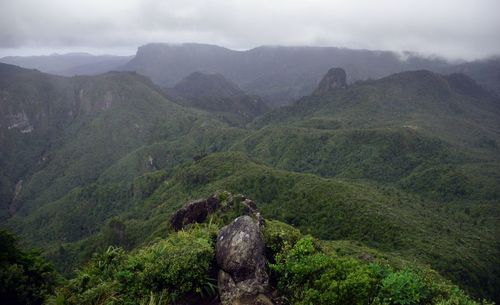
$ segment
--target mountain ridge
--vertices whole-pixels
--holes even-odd
[[[233,126],[214,113],[175,102],[147,77],[133,72],[111,72],[96,76],[60,77],[0,64],[0,74],[13,76],[0,78],[0,115],[0,164],[6,171],[0,172],[0,190],[3,207],[2,223],[26,238],[28,244],[39,246],[66,274],[112,244],[132,250],[168,233],[169,219],[182,202],[223,189],[252,196],[264,215],[296,226],[304,232],[326,239],[349,239],[412,260],[428,264],[475,295],[497,298],[496,287],[500,277],[497,261],[498,243],[495,239],[500,193],[498,149],[498,99],[468,78],[459,75],[445,76],[427,71],[402,72],[380,79],[335,86],[330,81],[320,93],[305,97],[290,106],[272,110],[251,124]]]
[[[478,129],[465,126],[473,126],[488,124],[488,128],[481,130],[495,141],[499,141],[499,135],[500,99],[485,90],[468,77],[458,74],[447,76],[424,70],[397,73],[381,79],[361,82],[353,84],[342,90],[334,90],[326,91],[321,95],[314,95],[303,98],[289,106],[274,110],[260,118],[256,121],[258,125],[270,124],[273,120],[278,123],[283,124],[295,118],[300,118],[328,116],[331,120],[338,116],[338,121],[346,125],[381,127],[395,125],[401,127],[408,126],[412,128],[432,128],[433,132],[440,129],[449,134],[454,133],[454,139],[446,138],[456,142],[465,141],[465,135],[469,144],[478,140],[472,131]],[[457,125],[463,131],[461,136],[453,130],[448,130],[446,122],[453,119],[446,117],[461,118],[453,124],[465,124],[463,126]],[[288,120],[284,120],[283,116],[288,116]],[[356,114],[363,114],[359,118]],[[370,118],[366,117],[370,112]],[[405,86],[404,90],[400,89]]]
[[[207,74],[200,72],[193,72],[174,86],[175,87],[165,89],[167,95],[174,101],[184,105],[201,109],[214,113],[220,116],[222,120],[236,126],[242,126],[269,110],[268,106],[264,103],[260,97],[253,95],[248,95],[235,84],[229,81],[221,74]]]
[[[249,93],[261,96],[268,105],[274,107],[288,104],[301,97],[310,94],[317,85],[328,67],[343,67],[347,72],[347,79],[350,84],[358,80],[377,79],[400,71],[425,69],[444,74],[465,73],[496,94],[500,95],[500,59],[496,57],[466,62],[452,62],[439,57],[428,57],[411,52],[398,53],[389,51],[307,46],[262,46],[246,50],[235,50],[215,45],[196,43],[151,43],[139,47],[135,56],[90,56],[78,53],[48,56],[4,58],[7,63],[16,63],[29,68],[37,68],[42,71],[66,76],[79,75],[94,75],[113,70],[129,70],[136,71],[149,77],[161,87],[171,87],[192,72],[199,71],[206,73],[221,73]],[[71,57],[82,57],[71,65]]]
[[[148,143],[161,132],[162,123],[167,128],[169,122],[161,123],[164,118],[172,118],[178,131],[188,121],[196,118],[210,121],[204,114],[181,106],[166,99],[162,91],[144,76],[128,72],[110,72],[96,76],[86,76],[67,78],[45,74],[35,70],[16,69],[16,73],[11,82],[0,83],[4,98],[0,100],[2,112],[0,118],[2,128],[0,141],[3,147],[0,162],[11,176],[6,186],[14,184],[23,179],[22,192],[17,197],[18,202],[48,200],[54,196],[59,196],[73,187],[97,178],[100,173],[99,168],[107,167],[112,160],[118,160],[125,152],[134,150],[142,143]],[[13,191],[14,187],[7,187],[10,192],[2,188],[4,195],[3,206],[9,202],[7,194]],[[26,175],[36,173],[29,179],[22,178]],[[40,194],[46,192],[47,198]]]
[[[249,93],[259,95],[271,106],[279,106],[288,104],[294,100],[311,93],[329,67],[343,67],[347,72],[347,78],[349,83],[359,80],[376,79],[395,73],[407,70],[429,69],[435,72],[446,73],[474,71],[471,75],[483,85],[498,94],[500,89],[492,79],[498,71],[495,64],[499,59],[491,59],[489,63],[484,65],[482,61],[468,63],[467,69],[439,58],[428,58],[410,53],[404,59],[396,53],[388,51],[377,51],[350,49],[331,47],[301,47],[263,46],[243,51],[236,51],[214,45],[196,44],[169,44],[155,43],[141,46],[132,60],[120,69],[133,70],[150,77],[154,82],[167,87],[173,86],[178,81],[194,71],[200,71],[206,73],[220,73]]]
[[[0,63],[13,64],[29,69],[36,69],[46,73],[50,73],[62,76],[87,75],[94,75],[104,73],[117,68],[133,58],[133,56],[103,55],[95,55],[88,53],[66,53],[64,54],[57,54],[34,56],[8,56],[0,58]]]

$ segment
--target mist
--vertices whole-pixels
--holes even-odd
[[[210,43],[241,50],[263,45],[294,45],[331,46],[377,50],[410,51],[426,55],[436,55],[451,59],[478,59],[500,54],[500,42],[498,38],[500,30],[500,2],[493,0],[400,1],[396,0],[368,1],[328,1],[324,0],[298,1],[278,0],[274,1],[254,0],[229,1],[175,0],[164,1],[146,0],[99,0],[75,1],[53,0],[12,0],[0,2],[0,56],[13,55],[33,55],[82,51],[124,55],[133,54],[138,46],[151,42],[167,42],[174,43],[191,42]]]

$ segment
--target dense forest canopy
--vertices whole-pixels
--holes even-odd
[[[470,3],[415,1],[411,3],[319,0],[305,3],[278,0],[264,3],[252,1],[77,1],[0,1],[0,80],[0,304],[67,305],[233,305],[392,304],[487,305],[500,302],[500,48],[498,37],[500,5],[487,0]],[[162,43],[150,41],[187,41],[201,43]],[[66,51],[45,56],[47,50]]]

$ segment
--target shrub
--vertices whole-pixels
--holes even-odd
[[[382,286],[380,294],[384,304],[396,304],[401,305],[420,304],[423,299],[427,297],[429,293],[421,279],[417,274],[408,270],[401,270],[401,271],[390,273],[382,282]]]
[[[46,297],[52,293],[58,281],[59,277],[51,264],[46,261],[38,251],[25,251],[18,246],[16,237],[9,232],[4,230],[0,230],[0,299],[2,304],[17,305],[15,304],[31,305],[42,304]]]
[[[263,232],[264,240],[266,245],[271,251],[274,254],[281,252],[285,249],[294,246],[295,244],[301,237],[300,231],[292,226],[282,222],[274,220],[267,220],[265,224]]]
[[[277,273],[279,290],[294,304],[365,304],[371,297],[375,288],[375,283],[369,267],[361,264],[353,259],[327,255],[318,251],[311,237],[306,237],[299,240],[292,248],[276,256],[276,264],[271,266],[272,270]]]
[[[96,256],[81,270],[77,272],[77,276],[66,284],[52,300],[64,298],[64,304],[107,304],[112,305],[165,304],[183,297],[187,294],[193,294],[202,295],[213,292],[213,281],[209,277],[214,259],[214,232],[209,228],[201,228],[197,226],[188,231],[182,231],[173,234],[166,239],[159,241],[132,254],[128,254],[121,248],[111,247],[105,252]]]
[[[282,247],[282,251],[276,255],[276,263],[270,265],[277,282],[278,290],[289,303],[301,305],[344,304],[392,304],[397,305],[424,304],[459,305],[477,305],[478,303],[470,299],[463,291],[443,280],[433,270],[404,268],[400,270],[395,270],[389,266],[372,263],[368,264],[351,257],[340,257],[336,255],[329,255],[320,251],[312,237],[306,236],[297,241],[292,247]]]
[[[144,263],[144,268],[141,275],[144,286],[153,291],[160,291],[165,290],[169,291],[172,298],[178,297],[189,292],[202,293],[214,255],[214,249],[211,238],[203,234],[195,234],[196,230],[193,232],[180,232],[165,240],[161,241],[150,247],[145,249],[138,253]]]

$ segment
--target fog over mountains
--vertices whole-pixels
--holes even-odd
[[[85,53],[69,53],[67,54],[58,54],[38,56],[9,56],[0,58],[0,62],[19,66],[24,68],[35,69],[48,73],[64,76],[83,75],[93,75],[107,72],[113,70],[129,61],[133,56],[96,55]]]
[[[45,72],[68,76],[73,75],[93,75],[112,70],[134,71],[149,77],[160,87],[171,87],[193,72],[219,73],[249,93],[262,97],[269,106],[274,107],[288,104],[301,97],[310,94],[317,85],[328,67],[341,67],[346,70],[348,83],[369,79],[375,79],[403,71],[424,69],[440,73],[463,73],[471,77],[487,89],[500,94],[500,59],[494,58],[471,62],[453,63],[444,59],[423,57],[412,53],[399,54],[387,51],[360,50],[330,47],[295,47],[265,46],[243,51],[237,51],[213,45],[189,43],[183,44],[168,44],[154,43],[139,47],[136,55],[132,57],[104,56],[93,56],[86,54],[74,54],[31,57],[1,57],[0,62],[15,64],[28,68],[35,68]]]

